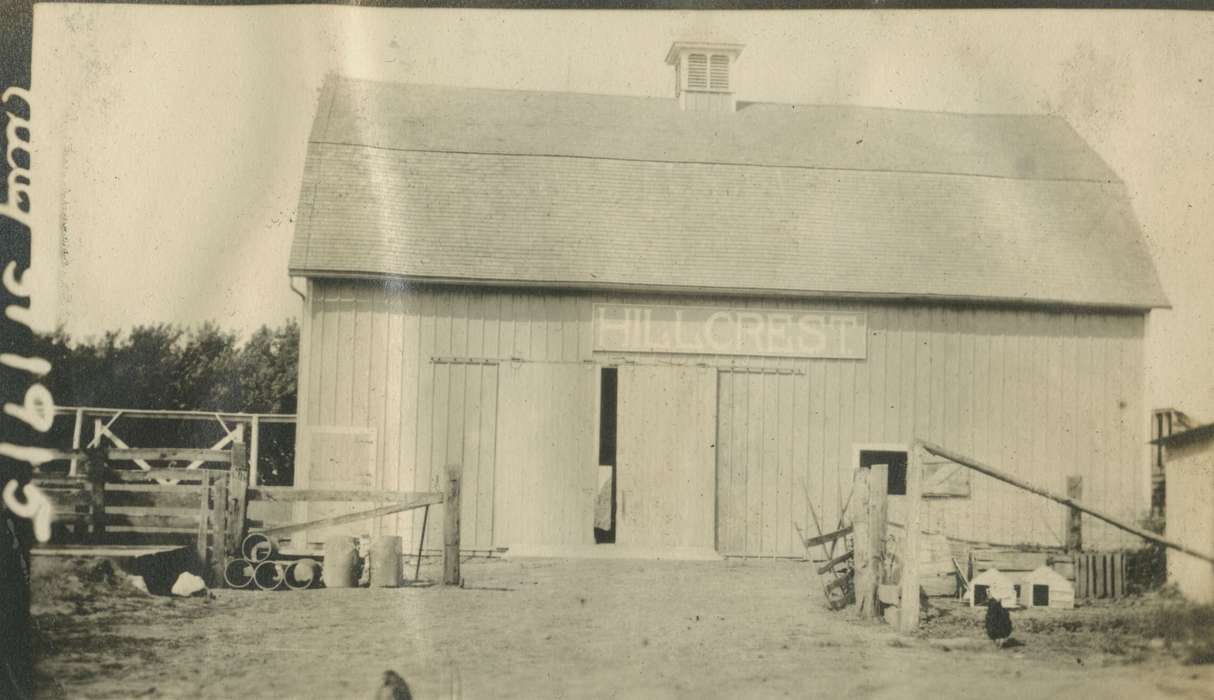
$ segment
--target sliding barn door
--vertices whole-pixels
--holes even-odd
[[[498,472],[494,531],[496,546],[569,546],[593,544],[594,500],[597,471],[596,439],[597,367],[580,363],[503,363],[500,368],[497,450]]]
[[[657,549],[682,548],[712,549],[714,545],[714,462],[716,387],[715,371],[701,367],[627,366],[619,368],[617,454],[617,544]]]

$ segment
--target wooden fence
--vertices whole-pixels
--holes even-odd
[[[228,449],[126,448],[75,450],[56,454],[56,459],[74,462],[74,476],[39,467],[33,480],[46,494],[54,507],[52,545],[44,551],[71,542],[97,550],[116,545],[193,546],[204,569],[211,574],[212,585],[223,585],[223,568],[229,558],[239,557],[242,540],[253,530],[274,539],[309,530],[317,530],[424,507],[447,502],[449,511],[444,526],[444,583],[459,584],[459,465],[449,466],[445,493],[301,489],[290,487],[250,487],[246,445],[236,441]],[[385,503],[367,510],[300,523],[266,523],[247,518],[250,501],[311,502],[362,502]],[[186,461],[193,465],[218,464],[220,468],[155,468],[149,463],[159,461]],[[139,469],[114,469],[111,462],[134,461]]]

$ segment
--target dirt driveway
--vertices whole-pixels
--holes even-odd
[[[596,560],[478,560],[464,565],[467,588],[352,589],[278,593],[216,591],[214,600],[153,598],[115,586],[111,594],[50,594],[60,576],[40,577],[35,612],[42,640],[37,648],[40,697],[372,698],[382,670],[393,668],[409,681],[418,699],[448,697],[454,687],[464,698],[937,697],[1214,697],[1214,667],[1181,665],[1166,659],[1128,665],[1106,657],[1065,657],[1036,648],[1031,637],[1019,650],[997,650],[984,644],[946,651],[920,640],[901,640],[881,625],[859,625],[822,607],[810,566],[788,561],[687,562]],[[423,576],[438,577],[437,568],[423,567]]]

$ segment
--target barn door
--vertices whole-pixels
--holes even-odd
[[[617,545],[651,548],[713,548],[715,405],[715,371],[702,367],[646,366],[619,368],[617,447]]]
[[[498,475],[494,528],[495,546],[521,547],[534,546],[556,547],[594,544],[594,502],[597,473],[595,435],[597,367],[580,363],[504,363],[499,371],[497,455]]]
[[[799,376],[766,372],[723,371],[719,374],[717,539],[719,553],[735,555],[793,555],[802,553],[792,523],[803,518],[806,487],[797,476],[800,471],[795,462],[797,431],[795,390]]]
[[[305,461],[303,473],[297,475],[297,483],[301,488],[348,490],[368,490],[376,488],[376,432],[374,428],[364,428],[329,426],[308,427],[305,434]],[[300,506],[304,512],[302,520],[311,521],[372,508],[375,504],[363,503],[308,503]],[[307,532],[307,542],[324,542],[327,538],[338,535],[358,536],[371,534],[372,521],[368,520]]]
[[[496,452],[498,364],[482,361],[448,361],[434,364],[433,398],[430,419],[431,438],[428,457],[430,490],[441,491],[444,487],[446,465],[458,464],[461,468],[461,549],[487,551],[493,547],[494,491],[496,472]],[[437,506],[429,513],[426,548],[436,549],[442,546],[443,506]],[[415,527],[420,528],[421,512],[413,513]]]

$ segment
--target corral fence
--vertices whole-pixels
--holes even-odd
[[[46,554],[116,555],[125,552],[192,545],[213,586],[223,586],[226,562],[241,556],[242,542],[254,532],[273,542],[307,531],[314,531],[425,507],[427,520],[430,505],[448,503],[444,526],[444,583],[459,584],[459,498],[461,466],[449,465],[444,492],[402,492],[382,490],[332,490],[252,485],[246,444],[233,440],[226,449],[95,447],[60,452],[35,471],[33,483],[42,489],[54,507],[51,543],[36,549]],[[295,503],[378,503],[374,508],[303,522],[268,522],[249,518],[249,504],[256,501]],[[189,468],[158,468],[154,462],[188,462]],[[121,463],[134,463],[137,468],[116,468]]]
[[[180,410],[159,410],[80,406],[57,406],[50,438],[54,444],[70,444],[72,451],[103,447],[130,449],[146,444],[160,445],[167,444],[186,445],[213,450],[225,450],[235,443],[246,443],[251,485],[290,485],[293,481],[293,469],[297,416],[289,414]],[[205,461],[182,458],[185,468],[198,469]],[[67,473],[75,476],[80,460],[71,459]],[[151,468],[150,460],[139,458],[136,463],[143,469]]]

